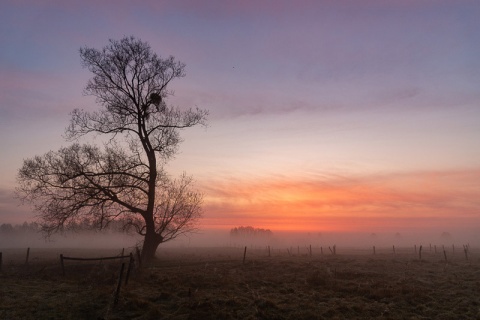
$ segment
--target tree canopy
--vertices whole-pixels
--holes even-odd
[[[200,109],[182,109],[167,105],[168,97],[174,93],[167,88],[172,80],[185,76],[185,65],[171,57],[164,59],[153,52],[149,44],[133,37],[126,37],[120,40],[112,40],[101,50],[85,47],[80,49],[81,64],[94,75],[86,85],[84,93],[95,97],[100,107],[98,111],[88,112],[81,109],[73,110],[70,124],[66,130],[66,138],[74,143],[70,146],[25,160],[18,174],[19,192],[22,199],[33,204],[43,229],[48,233],[56,232],[87,218],[98,228],[103,228],[114,220],[125,221],[124,228],[132,228],[145,237],[141,257],[147,261],[152,259],[159,244],[195,229],[195,223],[201,215],[202,194],[193,189],[193,179],[185,174],[176,179],[171,179],[163,167],[175,154],[181,141],[180,130],[198,125],[206,125],[207,111]],[[78,142],[83,136],[93,134],[107,137],[102,146]]]

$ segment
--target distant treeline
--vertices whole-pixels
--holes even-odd
[[[245,226],[247,227],[239,226],[241,227],[236,227],[231,229],[229,234],[233,237],[259,237],[263,238],[265,237],[269,237],[273,235],[273,233],[270,229],[255,228],[251,226]]]
[[[27,223],[29,222],[25,222],[22,224],[17,224],[13,225],[9,223],[4,223],[0,225],[0,234],[5,234],[24,233],[29,233],[38,232],[41,230],[41,226],[37,223],[35,222]]]
[[[0,235],[9,235],[27,233],[40,233],[42,230],[42,225],[36,222],[25,222],[22,224],[14,224],[6,223],[0,224]],[[87,220],[85,220],[78,223],[72,224],[64,230],[59,230],[64,232],[84,230],[99,230],[98,226]],[[113,221],[108,224],[101,229],[106,232],[125,232],[129,233],[132,231],[125,227],[124,221]]]

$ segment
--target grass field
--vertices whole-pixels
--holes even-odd
[[[121,288],[118,303],[114,306],[114,295],[120,269],[120,261],[87,262],[65,261],[66,276],[62,275],[59,258],[60,252],[67,256],[94,257],[118,255],[121,250],[32,249],[26,266],[26,249],[4,249],[2,270],[0,274],[0,319],[480,319],[480,252],[470,249],[468,262],[462,250],[447,252],[447,263],[442,252],[424,249],[421,261],[413,248],[399,248],[394,255],[391,248],[377,248],[375,256],[371,250],[337,249],[337,254],[320,254],[319,248],[314,248],[311,256],[305,250],[272,250],[270,258],[266,249],[247,249],[246,260],[243,264],[243,248],[171,248],[159,250],[157,260],[151,267],[134,270],[127,286]]]

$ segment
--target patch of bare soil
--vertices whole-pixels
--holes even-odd
[[[5,259],[0,274],[0,319],[480,319],[480,259],[478,254],[471,254],[468,261],[459,254],[445,262],[443,255],[425,252],[421,260],[411,254],[387,254],[349,253],[334,255],[290,255],[275,253],[269,258],[263,250],[251,251],[243,264],[243,249],[235,248],[211,249],[169,249],[160,251],[158,260],[153,266],[133,270],[127,286],[122,282],[118,303],[114,306],[114,292],[117,286],[120,262],[66,263],[64,277],[58,261],[41,258],[26,265]]]

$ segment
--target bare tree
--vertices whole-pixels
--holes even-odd
[[[33,204],[39,216],[44,231],[49,233],[56,232],[87,218],[96,227],[103,228],[115,220],[125,221],[125,228],[133,227],[140,234],[144,236],[142,259],[147,262],[152,259],[159,244],[195,229],[195,223],[201,214],[202,195],[192,189],[192,179],[185,175],[176,180],[171,180],[163,169],[164,165],[176,152],[181,139],[179,133],[181,129],[206,124],[207,111],[198,109],[181,110],[166,105],[166,100],[173,93],[166,88],[173,79],[184,77],[184,65],[171,57],[163,59],[153,53],[149,44],[133,37],[126,37],[118,41],[112,40],[101,50],[85,47],[80,50],[82,65],[94,74],[84,90],[85,94],[94,96],[101,107],[99,111],[92,112],[76,109],[72,112],[71,122],[66,131],[66,138],[75,143],[71,146],[30,159],[25,160],[18,174],[19,194],[22,199]],[[108,138],[102,148],[95,145],[78,143],[78,138],[88,134],[102,135]]]

